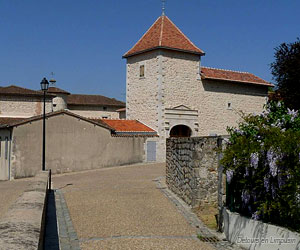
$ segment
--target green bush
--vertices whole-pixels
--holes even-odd
[[[240,213],[253,219],[275,224],[289,228],[300,232],[300,115],[298,115],[298,111],[290,110],[284,106],[281,102],[277,103],[271,102],[266,105],[266,110],[260,115],[251,115],[243,116],[243,121],[239,124],[237,128],[227,128],[230,136],[227,142],[227,145],[223,152],[223,158],[220,163],[223,164],[227,179],[228,188],[227,199],[227,205],[231,211],[235,211]]]

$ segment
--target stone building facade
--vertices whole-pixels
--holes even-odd
[[[136,119],[146,124],[158,132],[159,138],[156,147],[158,161],[165,161],[166,139],[171,136],[193,136],[222,135],[226,134],[226,127],[236,125],[241,116],[241,110],[245,113],[261,112],[267,99],[268,87],[273,85],[250,73],[210,68],[201,66],[201,60],[205,53],[194,45],[172,22],[169,18],[163,15],[159,17],[156,21],[144,35],[123,57],[127,59],[127,80],[126,111],[127,119]]]
[[[11,86],[9,87],[0,87],[0,117],[10,117],[21,118],[28,117],[36,115],[41,115],[43,112],[43,93],[36,91],[22,88],[15,86]],[[48,94],[46,97],[46,112],[52,112],[52,100],[53,96]]]
[[[46,96],[46,113],[59,111],[60,110],[69,110],[79,115],[89,118],[116,119],[120,118],[121,113],[118,110],[125,108],[125,103],[118,100],[100,95],[71,94],[68,92],[52,85],[48,90]],[[26,118],[43,114],[43,92],[28,89],[13,85],[6,87],[0,87],[0,118],[6,117],[7,118]],[[124,117],[123,113],[121,117]]]

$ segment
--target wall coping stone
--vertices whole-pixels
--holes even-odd
[[[300,233],[294,232],[282,227],[258,221],[242,216],[238,213],[231,212],[224,207],[223,210],[223,220],[224,231],[227,240],[240,246],[246,249],[252,250],[268,250],[272,249],[285,250],[300,250]],[[288,239],[294,239],[294,243],[288,242],[283,242]],[[282,241],[280,244],[280,240]]]
[[[34,177],[29,186],[17,200],[12,205],[4,216],[0,219],[0,248],[13,250],[18,249],[43,249],[44,239],[44,229],[46,212],[49,172],[47,171],[41,171]]]

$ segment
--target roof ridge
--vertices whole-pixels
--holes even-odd
[[[113,97],[108,97],[103,95],[97,94],[71,94],[69,95],[73,95],[88,96],[99,96],[107,98],[117,100],[115,101],[120,101],[118,100]]]
[[[162,21],[161,22],[161,28],[159,42],[159,46],[163,45],[162,44],[163,31],[164,23],[164,17],[166,16],[161,16]]]
[[[252,74],[252,73],[244,71],[240,71],[225,69],[211,67],[201,66],[201,68],[213,69],[225,71],[231,72],[240,73]]]
[[[161,17],[162,16],[158,17],[154,23],[149,27],[151,28],[148,28],[148,29],[143,35],[134,45],[134,46],[131,47],[124,55],[124,56],[131,51],[131,49],[135,47],[144,37],[148,32],[156,23]]]
[[[163,15],[159,17],[135,44],[135,45],[122,56],[123,58],[127,58],[131,56],[157,49],[167,49],[189,53],[203,55],[205,55],[204,51],[197,47],[177,26],[172,22],[168,16]]]
[[[176,29],[191,43],[194,47],[198,49],[203,53],[204,53],[204,51],[197,47],[184,33],[174,24],[170,18],[167,17],[169,16],[165,16],[171,23],[172,24],[173,24]]]
[[[12,84],[10,85],[2,88],[5,88],[14,87],[19,88],[33,91],[38,91],[36,90],[35,90],[23,87],[15,85],[16,84]]]
[[[46,118],[51,117],[62,114],[66,114],[80,119],[97,125],[111,130],[114,131],[114,129],[107,124],[103,124],[98,122],[96,122],[88,118],[74,113],[69,111],[70,110],[60,110],[51,112],[45,114]],[[39,115],[37,115],[22,119],[22,121],[16,122],[2,126],[0,124],[0,128],[7,127],[11,127],[28,123],[28,122],[35,121],[42,119],[43,119],[43,114]]]

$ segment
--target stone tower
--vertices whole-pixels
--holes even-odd
[[[56,96],[52,99],[53,111],[55,111],[63,110],[67,109],[67,98],[70,93],[66,91],[56,87],[57,86],[51,86],[50,88],[49,86],[48,93]]]
[[[136,119],[143,122],[157,131],[160,137],[157,147],[157,160],[164,161],[165,144],[165,140],[170,134],[171,129],[178,125],[185,125],[190,129],[189,133],[193,135],[198,135],[198,109],[197,104],[200,90],[198,80],[200,77],[200,59],[205,53],[193,44],[175,25],[167,16],[161,15],[144,35],[123,57],[127,59],[127,80],[126,109],[127,119]]]
[[[158,132],[159,137],[156,144],[156,160],[165,161],[166,138],[170,136],[202,136],[226,134],[226,127],[235,125],[240,117],[237,110],[242,110],[246,113],[262,111],[266,99],[268,86],[273,86],[264,80],[249,73],[201,67],[201,57],[206,54],[191,42],[167,16],[161,15],[142,37],[123,57],[127,59],[126,96],[126,119],[136,119],[148,125]]]

